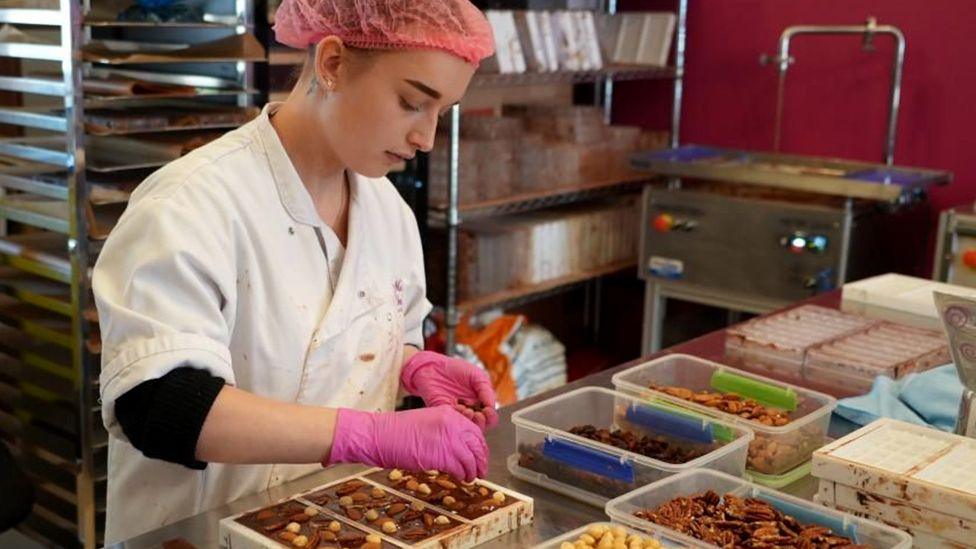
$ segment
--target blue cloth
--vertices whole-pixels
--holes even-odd
[[[934,427],[946,431],[953,431],[956,424],[960,403],[964,389],[954,365],[950,364],[924,372],[909,375],[897,381],[885,376],[877,377],[870,392],[865,395],[839,400],[835,414],[859,425],[866,425],[882,417],[892,418],[912,423]]]

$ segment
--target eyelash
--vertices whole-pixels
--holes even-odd
[[[404,98],[400,97],[400,104],[403,109],[409,112],[418,112],[422,111],[420,107],[416,107],[409,103]]]

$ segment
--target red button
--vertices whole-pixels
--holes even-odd
[[[667,232],[671,230],[674,225],[674,221],[673,217],[669,214],[660,214],[653,220],[652,225],[655,231],[660,232]]]
[[[962,260],[965,265],[970,268],[976,269],[976,249],[971,248],[964,251],[963,255]]]

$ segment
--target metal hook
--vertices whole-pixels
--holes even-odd
[[[876,49],[873,43],[874,34],[877,27],[877,19],[873,16],[868,16],[865,26],[865,31],[862,43],[863,50],[867,52],[872,52]]]

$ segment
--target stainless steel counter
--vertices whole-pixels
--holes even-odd
[[[515,429],[510,419],[513,412],[540,401],[583,386],[612,387],[611,378],[616,372],[668,352],[664,352],[583,378],[558,389],[501,409],[499,425],[488,434],[487,439],[491,453],[487,479],[534,498],[535,523],[481,546],[485,548],[528,547],[593,521],[608,520],[602,509],[581,503],[556,493],[514,478],[507,470],[506,460],[515,450]],[[331,468],[262,493],[242,498],[226,505],[148,533],[115,546],[129,548],[159,548],[164,541],[182,538],[201,548],[218,547],[218,523],[222,518],[281,500],[295,494],[356,472],[363,467],[343,465]],[[724,346],[724,331],[718,331],[674,347],[669,351],[692,354],[710,359],[721,358]],[[810,476],[783,490],[799,497],[811,499],[816,491],[816,481]],[[840,294],[833,292],[808,301],[822,305],[838,307]]]
[[[515,452],[515,429],[510,420],[512,412],[542,400],[584,386],[600,386],[611,387],[611,375],[634,364],[626,364],[574,382],[556,390],[501,409],[499,426],[491,431],[487,437],[491,453],[487,479],[534,498],[535,512],[534,524],[480,546],[485,548],[528,547],[588,523],[607,519],[602,509],[584,504],[512,477],[506,466],[506,458]],[[218,523],[221,518],[278,501],[291,495],[348,475],[363,468],[358,466],[337,466],[281,486],[266,492],[243,498],[229,504],[156,530],[115,546],[129,548],[158,548],[165,541],[181,537],[200,548],[218,546]],[[791,487],[787,491],[803,497],[812,498],[816,485],[809,479]]]

